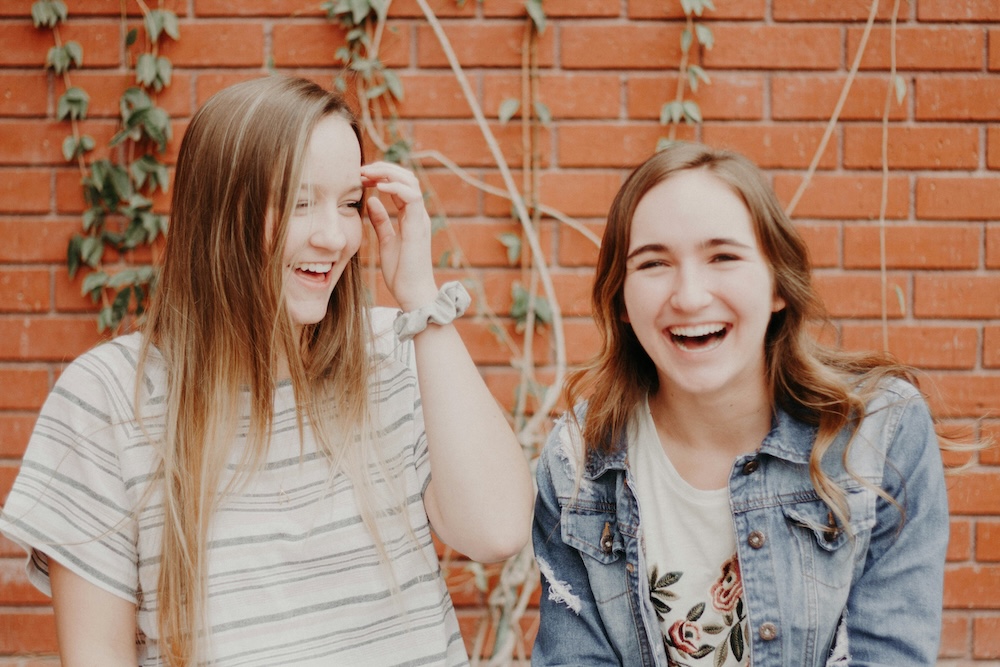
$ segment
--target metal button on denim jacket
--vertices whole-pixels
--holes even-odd
[[[903,666],[935,665],[940,632],[944,558],[950,525],[939,449],[928,409],[916,389],[901,380],[892,380],[870,404],[849,453],[850,476],[841,461],[850,434],[840,433],[823,459],[824,470],[846,491],[850,515],[850,529],[839,526],[812,486],[807,469],[816,430],[779,411],[757,454],[736,459],[729,478],[730,499],[749,621],[749,654],[754,667]],[[568,418],[557,423],[539,461],[533,541],[542,577],[541,625],[532,655],[532,665],[600,666],[667,666],[661,635],[651,602],[642,548],[642,524],[669,508],[639,508],[634,492],[623,440],[608,455],[590,454],[578,476],[580,445]],[[881,497],[874,489],[881,488],[896,504]]]

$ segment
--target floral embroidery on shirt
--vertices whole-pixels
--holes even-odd
[[[670,667],[696,667],[703,664],[717,667],[726,664],[731,655],[741,665],[749,665],[749,657],[746,653],[746,614],[742,598],[743,584],[737,556],[735,554],[722,565],[720,574],[708,593],[711,599],[711,607],[717,620],[704,619],[707,602],[698,602],[691,607],[684,618],[674,620],[662,635]],[[669,572],[661,576],[654,567],[650,577],[650,597],[658,618],[663,623],[680,597],[669,588],[683,577],[683,572]],[[701,660],[712,655],[711,663]]]

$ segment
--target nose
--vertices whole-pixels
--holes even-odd
[[[314,247],[332,250],[339,250],[346,246],[347,240],[343,221],[337,209],[330,210],[320,208],[313,211],[309,241]]]
[[[696,312],[709,305],[712,299],[705,275],[692,266],[681,266],[675,273],[671,293],[669,297],[669,303],[671,307],[680,312]]]

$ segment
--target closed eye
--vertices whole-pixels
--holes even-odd
[[[636,266],[636,270],[642,270],[658,268],[670,266],[665,260],[661,259],[650,259],[640,263]]]
[[[722,262],[737,261],[741,258],[739,256],[732,254],[724,253],[720,253],[712,257],[711,261],[716,262]]]
[[[356,210],[360,212],[363,208],[363,201],[361,200],[354,201],[348,202],[345,205]]]

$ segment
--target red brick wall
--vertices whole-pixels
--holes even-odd
[[[1000,437],[1000,17],[999,0],[903,0],[896,43],[898,68],[906,83],[906,98],[891,107],[887,217],[890,350],[926,371],[925,385],[936,408],[951,424]],[[64,84],[42,69],[53,36],[30,25],[30,0],[3,0],[0,11],[0,378],[0,500],[13,480],[37,411],[62,364],[97,341],[94,309],[67,275],[64,253],[83,206],[77,169],[64,164],[59,148],[68,128],[54,119],[54,106]],[[552,110],[553,124],[542,132],[541,201],[599,230],[608,204],[627,170],[645,158],[666,132],[658,123],[660,107],[674,96],[682,16],[679,0],[544,0],[550,23],[539,44],[541,100]],[[790,201],[820,142],[858,48],[871,2],[862,0],[714,0],[718,10],[705,15],[717,43],[701,60],[713,81],[694,94],[706,121],[679,134],[744,151],[768,170],[783,201]],[[890,1],[883,1],[858,74],[817,172],[794,213],[814,255],[817,279],[843,344],[855,348],[881,346],[878,214],[881,189],[880,124],[888,80]],[[181,40],[162,49],[174,64],[174,82],[158,102],[173,116],[176,137],[200,102],[223,85],[275,68],[331,82],[342,37],[310,0],[169,0],[163,4],[181,15]],[[995,448],[974,456],[970,471],[950,482],[953,524],[946,588],[941,665],[1000,665],[1000,455]],[[395,0],[383,60],[400,73],[405,89],[402,126],[420,149],[438,149],[488,182],[500,184],[495,167],[439,46],[414,0]],[[520,0],[432,0],[487,114],[494,116],[503,98],[519,96],[523,5]],[[477,190],[431,164],[428,172],[451,228],[495,312],[509,314],[511,284],[522,272],[509,267],[497,234],[517,230],[505,201]],[[130,80],[123,67],[118,0],[67,0],[70,18],[61,35],[83,45],[85,68],[71,75],[93,98],[85,129],[103,145],[115,130],[118,94]],[[51,664],[55,646],[48,602],[26,583],[18,550],[0,538],[0,666]],[[593,244],[548,218],[540,235],[566,321],[570,361],[580,361],[594,349],[595,336],[586,317]],[[465,322],[466,339],[500,400],[509,405],[517,375],[486,325]],[[460,571],[452,577],[464,626],[472,636],[482,599]],[[513,166],[521,163],[517,122],[495,129]],[[536,339],[539,362],[551,363],[550,331]],[[436,241],[441,252],[451,243],[442,234]],[[465,271],[447,270],[440,277],[465,276]]]

